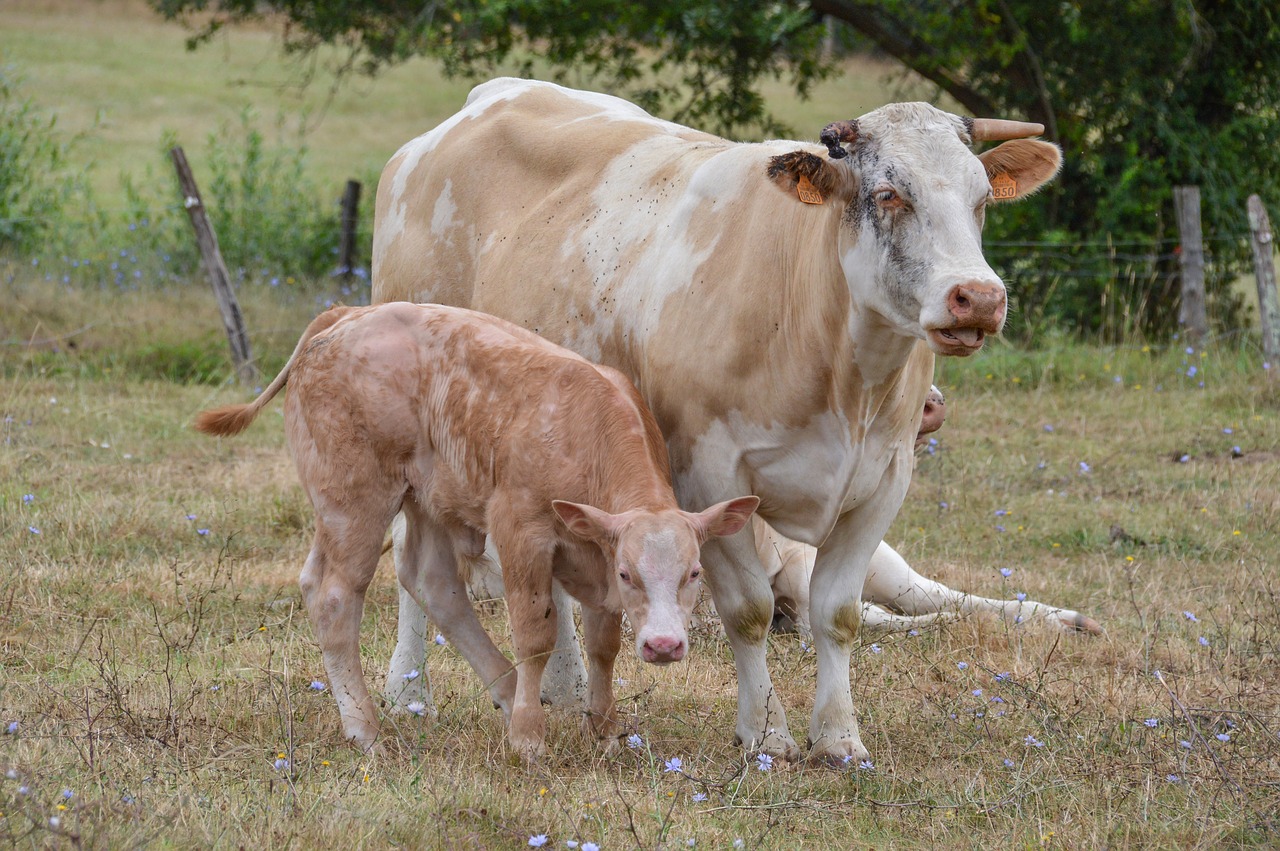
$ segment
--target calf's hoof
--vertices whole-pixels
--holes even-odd
[[[546,755],[546,748],[544,739],[519,738],[512,736],[510,740],[510,744],[522,762],[527,766],[533,766],[540,762]]]

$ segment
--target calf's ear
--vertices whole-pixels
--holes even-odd
[[[559,518],[572,533],[584,539],[592,541],[603,541],[613,538],[619,523],[617,516],[588,505],[559,500],[552,500],[552,507]]]
[[[978,155],[984,166],[991,184],[993,199],[997,202],[1007,202],[1021,199],[1034,192],[1056,176],[1062,161],[1061,150],[1054,144],[1038,140],[1021,139],[1006,142]]]
[[[712,537],[726,537],[736,534],[745,526],[759,505],[760,499],[755,496],[745,496],[719,503],[699,513],[689,513],[688,516],[697,531],[700,540],[704,541]]]

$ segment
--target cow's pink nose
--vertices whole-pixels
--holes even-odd
[[[686,645],[683,639],[669,636],[648,638],[643,642],[641,650],[644,661],[651,663],[662,664],[678,661],[682,659],[686,651]]]
[[[948,309],[957,322],[958,327],[979,329],[991,333],[999,332],[1005,316],[1007,302],[1004,287],[998,284],[987,284],[976,282],[970,282],[955,286],[948,295]]]

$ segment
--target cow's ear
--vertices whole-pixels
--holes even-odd
[[[798,203],[822,204],[833,198],[847,199],[852,182],[849,168],[835,165],[808,151],[798,150],[789,153],[770,157],[767,174],[772,183]]]
[[[556,514],[571,532],[581,538],[591,541],[603,542],[613,538],[620,524],[619,517],[592,506],[560,500],[553,500],[552,507]]]
[[[1054,144],[1037,140],[1020,139],[1006,142],[979,155],[990,180],[994,201],[1003,202],[1018,200],[1034,192],[1051,180],[1057,174],[1062,162],[1061,150]]]

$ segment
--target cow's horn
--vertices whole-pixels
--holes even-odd
[[[968,121],[971,138],[975,141],[997,141],[1027,138],[1042,135],[1045,127],[1039,123],[1024,122],[1011,120],[975,118]]]
[[[849,153],[842,147],[842,143],[851,143],[856,140],[858,133],[857,123],[856,119],[852,120],[834,122],[826,126],[820,134],[820,142],[828,147],[829,156],[834,159],[844,158]]]

